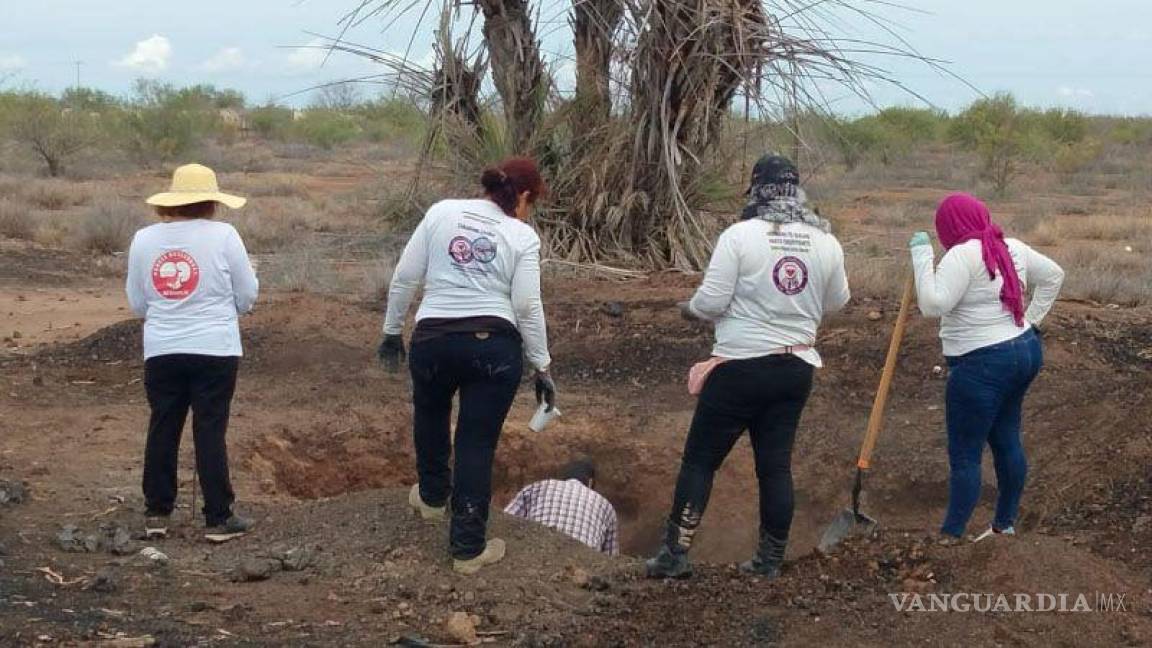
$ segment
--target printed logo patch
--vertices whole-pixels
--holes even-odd
[[[795,296],[804,291],[808,284],[808,269],[801,259],[792,256],[788,256],[781,259],[776,265],[773,272],[773,278],[776,286],[784,295]]]
[[[472,241],[472,249],[475,259],[486,264],[490,263],[497,257],[496,243],[485,237],[480,237]]]
[[[473,246],[470,240],[462,236],[454,237],[450,242],[448,252],[454,261],[461,264],[466,264],[471,262],[474,258]]]
[[[191,295],[197,288],[200,276],[199,266],[192,256],[181,250],[173,250],[164,253],[154,263],[151,271],[153,286],[162,297],[172,300],[182,300]]]

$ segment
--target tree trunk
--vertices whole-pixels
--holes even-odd
[[[502,100],[512,148],[519,153],[527,153],[542,118],[548,89],[545,79],[544,68],[530,15],[528,0],[476,0],[484,15],[483,32],[488,49],[495,85]]]
[[[574,0],[572,21],[576,61],[576,89],[573,124],[574,132],[584,134],[592,132],[607,123],[611,115],[610,72],[613,49],[612,38],[623,17],[623,5],[617,0]]]

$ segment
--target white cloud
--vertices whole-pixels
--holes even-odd
[[[1095,95],[1091,90],[1083,88],[1079,88],[1068,86],[1062,86],[1057,90],[1061,97],[1075,99],[1092,99]]]
[[[4,55],[0,54],[0,71],[14,71],[23,69],[27,66],[27,62],[23,57],[16,55]]]
[[[153,35],[147,39],[137,42],[132,52],[115,63],[118,65],[146,73],[157,73],[166,69],[172,53],[171,43],[168,38],[158,35]]]
[[[294,72],[307,72],[314,71],[322,67],[330,50],[326,47],[327,41],[316,37],[304,46],[293,49],[287,56],[288,67]]]
[[[220,50],[200,65],[200,69],[207,72],[227,72],[252,67],[253,63],[248,60],[241,49],[237,47],[227,47]]]

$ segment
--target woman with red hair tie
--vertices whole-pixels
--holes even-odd
[[[953,194],[940,203],[935,221],[938,238],[946,252],[936,268],[933,247],[926,232],[916,232],[910,242],[919,306],[924,316],[941,318],[940,334],[950,370],[946,392],[946,415],[950,469],[949,506],[941,529],[942,543],[951,544],[962,538],[980,497],[982,452],[986,443],[992,452],[999,491],[991,527],[974,540],[1015,534],[1014,526],[1027,472],[1027,463],[1021,440],[1022,403],[1044,360],[1038,327],[1053,306],[1065,274],[1055,262],[1017,239],[1006,239],[983,202],[967,194]],[[1033,292],[1030,305],[1024,305],[1028,288]]]
[[[409,495],[409,504],[426,519],[442,519],[451,498],[450,548],[455,570],[468,575],[505,557],[505,541],[485,538],[491,495],[492,464],[501,430],[521,380],[524,356],[536,371],[536,398],[551,410],[555,403],[555,387],[549,373],[550,359],[540,288],[540,238],[527,221],[537,200],[547,191],[534,160],[516,157],[485,171],[480,180],[485,196],[473,200],[443,200],[430,208],[405,247],[392,278],[379,358],[388,370],[397,371],[405,355],[402,334],[406,315],[418,287],[423,286],[423,297],[412,336],[409,362],[413,389],[414,433],[418,478]],[[460,403],[453,445],[451,430],[452,400],[458,392]]]

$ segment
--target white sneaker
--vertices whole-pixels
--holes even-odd
[[[423,501],[419,491],[419,484],[417,483],[411,488],[408,501],[410,506],[425,520],[443,520],[445,515],[446,506],[436,507],[429,506]]]
[[[985,531],[979,535],[971,541],[975,543],[996,536],[1015,536],[1016,534],[1014,527],[1010,527],[1000,530],[990,527]]]

